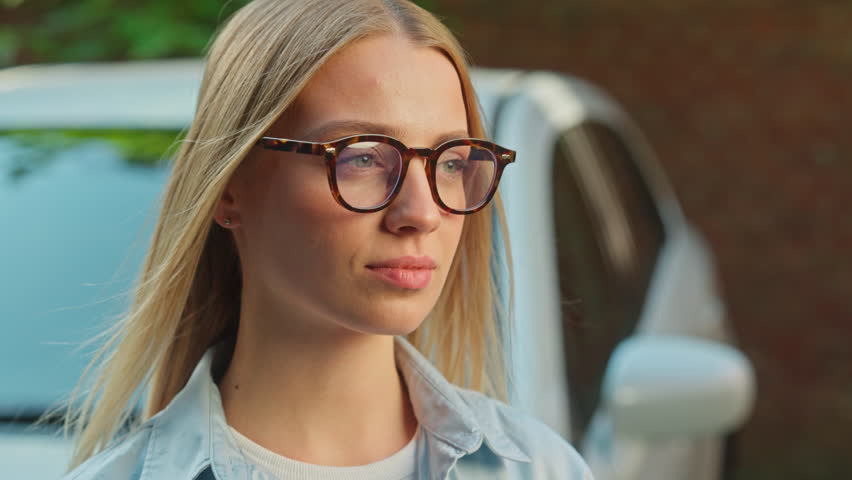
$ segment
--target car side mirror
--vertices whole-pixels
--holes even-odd
[[[616,434],[645,438],[692,437],[723,434],[740,427],[751,413],[755,395],[755,379],[751,364],[741,352],[725,344],[691,337],[640,335],[627,339],[618,346],[610,359],[603,386],[603,399],[612,417],[612,424]]]

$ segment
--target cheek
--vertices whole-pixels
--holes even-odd
[[[454,255],[458,248],[466,220],[466,216],[460,215],[448,214],[443,220],[445,227],[445,231],[443,241],[451,257]]]
[[[310,277],[312,273],[330,274],[328,265],[336,265],[339,269],[341,257],[350,257],[359,238],[357,218],[335,202],[328,187],[324,170],[321,166],[282,166],[264,173],[264,178],[259,179],[248,210],[244,228],[248,242],[247,249],[253,250],[251,256],[261,268],[267,268],[277,276]]]
[[[446,267],[443,270],[444,275],[448,274],[454,258],[458,253],[466,219],[465,216],[449,214],[442,218],[441,228],[439,232],[439,241],[441,245],[441,250],[443,258],[441,263]],[[444,277],[444,281],[438,286],[442,289],[447,277]]]

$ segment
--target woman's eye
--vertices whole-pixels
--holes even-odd
[[[465,166],[462,159],[454,159],[441,162],[439,165],[442,173],[451,174],[459,174],[464,170]]]
[[[363,154],[345,158],[342,162],[356,168],[370,168],[374,166],[376,162],[373,156],[368,154]]]
[[[365,168],[373,166],[373,158],[368,155],[362,155],[355,158],[353,162],[356,167]]]

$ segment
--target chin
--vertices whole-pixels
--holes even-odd
[[[404,336],[409,334],[418,328],[422,323],[424,318],[420,317],[413,319],[406,319],[398,317],[388,319],[384,322],[378,322],[372,321],[365,325],[362,324],[360,329],[366,333],[378,335],[388,335],[395,336],[400,335]]]
[[[351,329],[367,334],[382,335],[408,335],[419,327],[424,321],[429,311],[421,308],[414,308],[402,309],[389,307],[378,311],[373,307],[369,313],[358,315],[356,320],[349,322],[347,326]]]

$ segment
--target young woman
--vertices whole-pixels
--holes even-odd
[[[590,473],[577,453],[549,428],[493,399],[505,397],[502,336],[491,269],[493,228],[502,228],[500,205],[495,193],[503,168],[514,161],[514,152],[485,140],[475,96],[461,50],[449,32],[427,12],[404,0],[255,0],[232,17],[211,46],[194,120],[178,154],[133,305],[95,361],[102,367],[91,392],[68,425],[76,430],[77,446],[68,478],[75,479],[461,479],[590,479]],[[140,392],[146,393],[141,426],[127,421]]]

